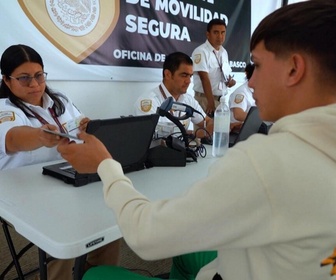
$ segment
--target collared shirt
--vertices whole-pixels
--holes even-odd
[[[223,82],[223,75],[220,69],[220,65],[222,66],[222,70],[227,79],[232,70],[229,64],[228,54],[226,50],[221,46],[220,50],[218,51],[214,49],[208,40],[207,41],[195,49],[192,54],[192,58],[194,63],[193,66],[194,76],[193,74],[194,91],[204,93],[202,83],[198,73],[200,71],[208,73],[212,89],[213,95],[217,96],[221,96],[226,86]],[[214,51],[219,53],[217,59]]]
[[[255,100],[253,98],[253,94],[252,90],[248,86],[248,81],[243,84],[234,91],[230,96],[229,102],[230,112],[230,119],[231,123],[238,122],[234,117],[233,110],[231,109],[236,108],[241,108],[244,112],[248,112],[251,107],[256,105],[255,104]]]
[[[172,96],[167,89],[163,83],[161,84],[148,93],[144,94],[139,97],[135,103],[134,107],[135,111],[135,115],[141,115],[152,114],[156,113],[157,109],[167,98]],[[195,110],[196,110],[202,114],[194,113],[193,117],[186,120],[181,121],[185,128],[188,129],[190,122],[197,124],[204,120],[206,115],[196,99],[191,95],[187,93],[183,93],[179,97],[177,101],[173,96],[174,101],[185,104],[191,106]],[[165,117],[159,117],[159,126],[165,127],[173,124],[170,120]],[[176,111],[172,113],[175,117],[179,117],[183,116],[183,112]],[[163,96],[160,90],[160,86],[161,86],[166,96]],[[167,127],[167,131],[171,131]]]
[[[156,113],[158,106],[159,108],[166,98],[162,95],[160,91],[159,86],[158,86],[149,93],[140,96],[135,104],[135,115],[139,115],[152,114]],[[199,123],[203,121],[206,115],[195,98],[189,94],[185,93],[180,95],[177,101],[173,96],[174,101],[185,104],[190,106],[201,113],[202,115],[196,113],[191,119],[191,122],[195,124]],[[167,98],[172,96],[166,88],[162,82],[161,86],[165,93]],[[164,117],[160,117],[160,122],[169,122],[171,121]],[[181,116],[181,112],[176,111],[172,113],[177,117]]]
[[[54,160],[61,159],[61,158],[55,147],[51,148],[44,147],[31,151],[24,151],[15,153],[10,155],[6,153],[6,145],[5,141],[7,132],[13,127],[20,126],[41,127],[42,125],[38,119],[26,116],[22,110],[17,107],[8,99],[0,99],[0,170],[14,168],[27,165]],[[26,103],[24,103],[27,107],[37,113],[49,123],[57,126],[57,124],[51,115],[48,109],[53,106],[54,102],[47,94],[44,94],[43,99],[43,106],[41,107]],[[58,117],[59,122],[63,127],[70,120],[80,116],[81,114],[78,109],[74,106],[70,100],[68,101],[62,98],[65,105],[65,113]]]

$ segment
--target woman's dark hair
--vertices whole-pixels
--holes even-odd
[[[1,74],[8,79],[11,75],[15,69],[24,63],[29,62],[37,63],[41,65],[42,69],[44,68],[43,62],[41,56],[32,48],[28,46],[19,44],[20,45],[13,45],[7,48],[2,55],[0,65],[1,70]],[[14,104],[19,108],[29,117],[36,117],[29,112],[21,99],[14,95],[6,84],[2,78],[0,85],[0,98],[7,98]],[[65,96],[54,92],[46,85],[45,92],[54,102],[53,108],[57,117],[65,112],[65,107],[60,97],[61,97],[67,100]]]

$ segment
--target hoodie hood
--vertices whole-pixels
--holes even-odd
[[[275,123],[270,130],[269,134],[286,132],[292,134],[324,153],[334,161],[336,161],[336,104],[326,106],[318,107],[306,110],[300,113],[287,116],[282,118]]]

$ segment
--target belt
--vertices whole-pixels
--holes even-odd
[[[195,90],[195,95],[201,97],[205,97],[205,94],[200,92],[196,92]],[[213,95],[214,100],[220,101],[220,98],[223,96],[215,96]]]

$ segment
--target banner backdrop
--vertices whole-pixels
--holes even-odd
[[[55,79],[104,80],[108,79],[138,81],[155,81],[161,79],[162,67],[166,54],[176,51],[181,51],[191,55],[194,48],[206,41],[206,25],[212,18],[220,18],[226,21],[227,25],[226,41],[224,47],[228,50],[230,63],[234,72],[242,72],[249,59],[249,42],[251,30],[251,0],[189,0],[184,1],[172,0],[71,0],[17,0],[16,5],[11,5],[14,1],[0,1],[0,22],[4,33],[8,32],[11,42],[21,43],[27,32],[27,20],[32,24],[31,33],[32,42],[24,42],[36,49],[45,61],[44,53],[47,46],[42,42],[46,39],[54,48],[52,59],[56,62],[53,67],[57,67],[57,61],[62,61],[63,69],[56,72]],[[10,44],[5,40],[0,41],[1,52]],[[11,26],[7,21],[12,21],[15,26],[14,32],[3,26]],[[24,17],[19,16],[22,12]],[[9,13],[5,15],[7,9]],[[63,70],[67,68],[69,72]]]

